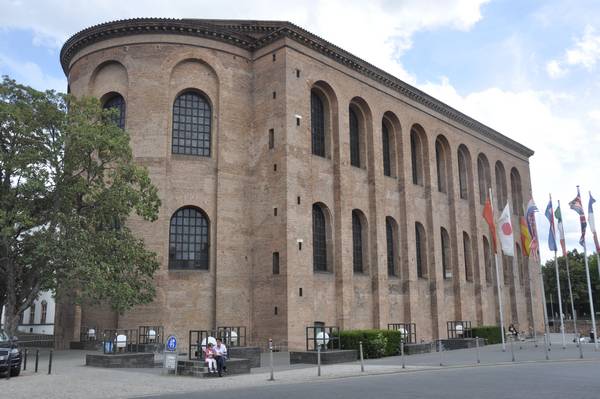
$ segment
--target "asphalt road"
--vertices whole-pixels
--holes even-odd
[[[593,360],[574,362],[545,362],[457,368],[357,377],[330,379],[312,383],[290,384],[276,384],[253,388],[155,396],[144,398],[184,399],[191,398],[213,398],[226,399],[231,398],[266,399],[270,398],[299,399],[316,398],[339,399],[420,398],[466,399],[474,398],[495,399],[513,398],[542,399],[600,399],[600,362]]]

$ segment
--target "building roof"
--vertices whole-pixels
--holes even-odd
[[[105,39],[136,34],[175,34],[202,37],[231,44],[250,51],[255,51],[281,38],[286,37],[312,49],[350,68],[432,110],[466,127],[474,130],[488,138],[527,157],[534,155],[534,151],[511,139],[386,72],[319,37],[289,22],[283,21],[227,20],[145,18],[140,18],[109,22],[93,26],[77,33],[67,40],[61,49],[60,58],[63,70],[67,76],[69,65],[75,54],[82,48]]]

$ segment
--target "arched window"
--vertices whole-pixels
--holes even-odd
[[[523,286],[525,282],[525,276],[526,274],[524,268],[524,258],[520,245],[517,243],[515,243],[515,255],[517,258],[517,265],[518,269],[519,281],[520,285]]]
[[[467,232],[463,232],[463,243],[464,257],[465,273],[465,277],[466,281],[473,282],[473,273],[472,254],[472,250],[469,236]]]
[[[423,185],[424,181],[424,174],[423,170],[424,164],[423,158],[424,146],[422,138],[420,132],[413,128],[410,135],[411,154],[411,158],[412,178],[413,184],[419,185]]]
[[[383,167],[385,176],[392,176],[391,169],[391,156],[390,152],[392,149],[390,145],[390,132],[388,127],[386,123],[382,121],[382,135]]]
[[[459,183],[460,199],[469,199],[469,166],[468,164],[469,160],[467,152],[465,147],[461,145],[458,150],[458,165],[459,179]]]
[[[126,106],[124,98],[120,94],[116,93],[109,97],[104,103],[103,108],[106,109],[114,109],[118,111],[112,116],[112,120],[119,128],[124,129],[125,127]]]
[[[420,278],[427,278],[427,271],[426,242],[425,231],[421,223],[417,222],[415,224],[415,236],[416,256],[417,276]]]
[[[485,267],[485,272],[486,284],[491,285],[493,281],[492,274],[492,253],[490,244],[487,237],[483,236],[483,247]]]
[[[488,189],[491,188],[491,175],[489,163],[487,159],[484,154],[479,154],[477,161],[478,173],[478,179],[480,202],[483,206],[485,203],[488,193]]]
[[[497,161],[495,165],[496,189],[496,195],[498,199],[498,209],[502,210],[506,206],[507,200],[507,187],[505,170],[501,162]]]
[[[186,207],[180,209],[173,214],[170,223],[169,252],[169,269],[209,269],[209,221],[204,212],[196,208],[190,207]]]
[[[359,120],[357,115],[355,111],[351,108],[349,108],[349,118],[350,140],[350,149],[351,165],[357,167],[361,167],[361,160],[360,135]]]
[[[41,311],[40,324],[46,324],[47,314],[47,305],[48,305],[46,300],[43,300],[41,303]]]
[[[198,93],[193,91],[186,91],[178,96],[173,105],[172,149],[172,153],[179,154],[193,155],[211,157],[211,107],[205,97]]]
[[[524,205],[523,200],[522,190],[520,174],[516,168],[511,168],[511,189],[512,203],[513,213],[520,216],[523,215],[523,209]]]
[[[29,322],[29,324],[35,324],[35,315],[36,307],[35,303],[32,303],[30,307]]]
[[[328,271],[327,258],[327,244],[326,221],[324,211],[319,204],[313,204],[312,209],[313,233],[313,267],[314,271]]]
[[[364,273],[363,256],[363,226],[359,212],[360,211],[354,210],[352,212],[352,224],[353,246],[353,269],[355,273]]]
[[[448,279],[452,278],[452,271],[450,257],[450,241],[448,233],[445,228],[441,227],[441,235],[442,257],[441,255],[442,264],[443,278]]]
[[[396,262],[397,252],[397,248],[396,244],[397,240],[397,225],[394,219],[388,216],[386,219],[386,236],[387,252],[387,256],[388,276],[397,276],[397,267]]]
[[[311,90],[311,130],[312,154],[323,157],[326,157],[326,149],[325,120],[325,108],[322,100],[319,94],[315,90]]]
[[[445,193],[447,192],[447,169],[446,164],[447,160],[446,153],[444,146],[440,138],[437,138],[435,144],[436,165],[437,175],[438,191]]]

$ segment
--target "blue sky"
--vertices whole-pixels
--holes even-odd
[[[350,0],[276,2],[261,0],[250,2],[237,1],[171,0],[88,1],[60,0],[0,0],[0,72],[39,89],[51,88],[64,91],[67,83],[58,61],[60,47],[69,36],[86,27],[109,20],[145,16],[209,18],[270,19],[289,20],[315,33],[425,91],[536,151],[531,160],[533,194],[539,208],[544,209],[550,192],[562,202],[569,247],[580,249],[577,242],[579,236],[577,216],[565,206],[575,195],[575,185],[580,184],[586,209],[588,189],[600,197],[600,95],[600,1],[436,0],[374,0],[369,2]],[[542,238],[546,236],[547,223],[541,215],[537,220]],[[542,239],[543,258],[551,257]],[[588,239],[588,248],[594,248]]]

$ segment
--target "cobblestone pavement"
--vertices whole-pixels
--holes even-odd
[[[30,355],[27,369],[20,377],[0,380],[2,396],[9,398],[121,398],[230,389],[241,389],[281,384],[291,384],[363,375],[422,372],[440,369],[440,358],[444,369],[455,368],[476,367],[476,349],[443,352],[442,357],[437,353],[405,356],[406,369],[402,369],[402,360],[399,356],[365,361],[365,372],[361,374],[359,362],[322,366],[322,377],[317,377],[316,366],[306,365],[289,366],[286,353],[278,353],[275,357],[275,382],[268,381],[269,367],[254,369],[251,374],[219,378],[198,379],[190,377],[166,376],[161,374],[161,369],[111,369],[84,367],[85,351],[55,351],[52,375],[47,374],[48,357],[45,350],[40,358],[38,374],[33,372],[34,362]],[[514,343],[515,360],[524,368],[527,362],[546,363],[543,345],[535,346],[534,342]],[[512,364],[512,353],[509,345],[506,352],[502,352],[500,345],[491,345],[480,349],[481,367],[497,364]],[[569,343],[566,349],[561,349],[560,340],[552,336],[553,345],[549,355],[551,363],[579,361],[579,350],[573,343]],[[583,344],[584,363],[591,363],[595,369],[600,363],[600,352],[595,352],[592,344]]]

